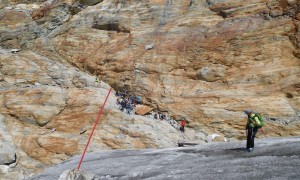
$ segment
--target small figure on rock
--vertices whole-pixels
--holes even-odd
[[[124,108],[125,109],[127,105],[127,103],[125,99],[122,99],[121,104],[121,109],[120,109],[123,113]]]
[[[126,98],[128,90],[127,92],[127,89],[124,88],[121,93],[121,97],[124,98]]]
[[[116,90],[115,96],[119,97],[120,95],[120,94],[119,90]]]
[[[126,106],[127,114],[131,115],[130,114],[130,113],[133,109],[133,108],[130,102],[129,103],[129,99]]]
[[[133,104],[134,102],[134,96],[132,94],[129,99],[130,99],[130,103]]]
[[[165,115],[161,113],[160,115],[160,119],[163,120],[165,119]]]
[[[96,77],[95,80],[95,85],[96,87],[100,87],[101,83],[101,81],[99,77]]]
[[[185,132],[186,120],[184,119],[182,119],[180,124],[181,126],[180,125],[180,130],[181,132]]]
[[[141,97],[139,96],[136,97],[136,102],[137,104],[141,104]]]

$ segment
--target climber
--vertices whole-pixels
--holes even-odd
[[[122,98],[121,97],[117,97],[117,106],[118,104],[121,108],[122,106]],[[121,109],[120,107],[119,109]]]
[[[185,131],[184,127],[186,126],[186,122],[185,119],[181,120],[180,126],[181,124],[180,131],[184,132]]]
[[[128,98],[126,106],[127,114],[131,115],[130,114],[130,113],[133,109],[132,105],[131,104],[129,99]]]
[[[259,117],[258,112],[257,114],[248,109],[243,112],[248,116],[248,120],[245,129],[247,133],[247,141],[246,150],[247,152],[251,152],[254,148],[254,139],[257,132],[259,128],[261,128],[263,124],[262,123],[262,118]]]
[[[133,98],[132,104],[135,108],[137,104],[137,103],[135,98]]]
[[[155,119],[159,118],[156,116],[158,116],[157,113],[154,113],[154,119]]]
[[[159,118],[160,120],[164,120],[165,119],[165,115],[163,113],[159,113]]]
[[[141,104],[141,97],[139,96],[136,97],[136,102],[137,104]]]
[[[133,104],[134,104],[134,96],[132,94],[129,99],[130,99],[130,103]]]
[[[119,97],[120,95],[120,94],[119,90],[116,90],[115,96]]]
[[[123,96],[124,98],[127,97],[128,90],[127,89],[123,89]]]
[[[95,80],[96,87],[99,87],[101,83],[101,81],[99,77],[96,77]]]
[[[125,109],[127,105],[127,103],[125,99],[122,99],[121,104],[121,109],[120,109],[123,113],[124,108]]]

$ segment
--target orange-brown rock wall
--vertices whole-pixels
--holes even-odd
[[[299,93],[300,73],[298,52],[299,48],[298,16],[299,12],[299,3],[295,1],[268,1],[264,0],[250,1],[220,1],[216,0],[200,1],[167,1],[131,1],[124,4],[105,1],[92,8],[84,9],[62,28],[62,32],[55,34],[51,41],[52,45],[61,56],[73,64],[92,73],[100,75],[102,79],[116,88],[127,87],[131,92],[143,96],[144,102],[162,110],[167,111],[172,115],[181,115],[192,121],[191,125],[210,132],[216,131],[220,132],[229,131],[226,136],[235,137],[245,122],[242,111],[247,108],[262,112],[274,124],[292,124],[299,121]],[[232,122],[242,125],[232,127]],[[222,126],[214,125],[218,121]]]

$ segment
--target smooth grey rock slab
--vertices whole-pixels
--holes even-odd
[[[250,153],[244,151],[245,141],[224,143],[214,143],[185,148],[179,148],[144,150],[125,150],[103,151],[87,154],[81,167],[81,170],[89,171],[95,174],[95,179],[190,179],[299,179],[300,175],[300,137],[290,137],[286,138],[277,138],[256,140],[255,150]],[[77,156],[70,159],[61,164],[46,170],[41,174],[31,178],[33,180],[56,180],[62,172],[68,169],[76,168],[81,157]]]

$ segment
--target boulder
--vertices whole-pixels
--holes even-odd
[[[208,143],[209,142],[226,142],[227,141],[225,137],[223,135],[215,134],[210,134],[212,135],[208,135],[206,139]]]
[[[77,169],[72,169],[74,170],[67,170],[63,172],[60,176],[58,180],[93,180],[95,179],[95,175],[89,172],[85,171],[81,171]]]
[[[224,136],[218,136],[214,138],[213,141],[214,142],[226,142],[226,140]]]
[[[146,50],[150,50],[154,48],[154,44],[148,44],[150,45],[146,45],[145,48]]]
[[[15,162],[16,160],[16,150],[14,145],[13,144],[13,140],[11,136],[6,127],[5,120],[6,119],[4,115],[0,114],[0,166],[3,165],[9,165]],[[1,169],[0,171],[1,173]]]
[[[8,165],[14,163],[16,160],[16,152],[14,146],[9,143],[10,142],[3,141],[1,142],[0,143],[0,165]]]
[[[16,53],[22,51],[19,49],[11,49],[11,53]]]
[[[150,107],[145,105],[137,105],[136,108],[135,113],[139,115],[144,115],[152,111],[154,109]]]

